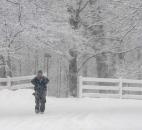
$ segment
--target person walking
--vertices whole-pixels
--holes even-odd
[[[35,96],[35,105],[36,103],[35,108],[35,113],[44,113],[45,109],[46,98],[47,88],[47,84],[49,83],[49,79],[47,77],[43,76],[43,72],[40,70],[39,70],[36,77],[35,78],[31,80],[31,82],[34,86],[35,93],[34,91],[33,95]]]

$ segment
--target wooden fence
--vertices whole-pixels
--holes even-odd
[[[78,92],[78,96],[81,97],[99,97],[106,98],[104,97],[111,98],[109,97],[116,98],[123,98],[130,99],[128,98],[137,99],[142,99],[142,80],[138,80],[124,79],[118,79],[104,78],[100,78],[84,77],[80,76],[79,79]]]
[[[80,76],[79,78],[78,93],[78,97],[105,97],[110,98],[108,97],[117,98],[125,98],[130,99],[128,98],[137,99],[142,99],[142,80],[120,79],[102,78],[83,77]],[[0,89],[17,89],[28,88],[32,88],[33,86],[30,81],[35,76],[33,75],[31,76],[13,77],[4,78],[0,78]]]
[[[17,89],[26,88],[30,88],[34,86],[31,84],[31,79],[35,76],[33,75],[31,76],[26,76],[18,77],[14,77],[0,78],[0,89]]]

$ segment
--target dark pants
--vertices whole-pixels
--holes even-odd
[[[45,110],[46,96],[46,91],[41,92],[35,91],[35,103],[36,103],[35,107],[35,111],[38,112],[44,112]]]

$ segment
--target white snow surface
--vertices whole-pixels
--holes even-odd
[[[23,89],[23,90],[12,91],[8,90],[1,90],[0,93],[0,130],[142,130],[142,100],[115,99],[89,98],[83,98],[79,99],[75,98],[57,98],[47,97],[46,110],[44,114],[34,114],[34,98],[32,95],[32,90]]]

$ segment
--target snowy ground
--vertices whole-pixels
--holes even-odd
[[[44,115],[36,115],[34,112],[34,97],[30,94],[32,94],[32,90],[19,90],[14,92],[7,90],[2,90],[0,93],[0,130],[142,130],[142,100],[131,100],[109,99],[91,99],[87,98],[77,99],[70,98],[68,99],[58,98],[60,99],[54,98],[47,98],[46,111]]]

